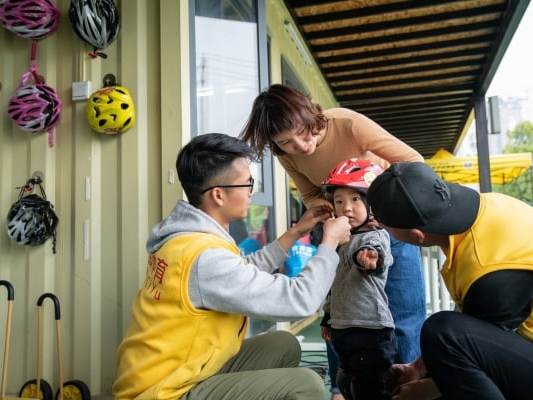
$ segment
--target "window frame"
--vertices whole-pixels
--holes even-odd
[[[196,43],[195,32],[196,0],[189,0],[189,42],[190,50],[189,54],[190,80],[190,96],[191,110],[190,120],[191,138],[198,135],[197,129],[198,129],[196,69]],[[258,85],[259,92],[268,87],[269,83],[268,45],[267,40],[266,13],[266,5],[265,0],[252,0],[256,2],[258,66],[258,76],[259,80]],[[275,216],[274,204],[273,181],[273,168],[272,155],[269,151],[265,151],[261,163],[262,185],[264,190],[255,192],[252,198],[252,204],[268,207],[271,207]],[[269,234],[270,238],[274,231],[273,229]]]

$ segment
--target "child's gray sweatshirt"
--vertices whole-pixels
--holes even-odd
[[[393,261],[390,249],[390,237],[384,229],[370,231],[353,234],[349,242],[341,247],[338,252],[340,260],[336,275],[331,289],[331,293],[324,307],[325,312],[330,314],[329,324],[332,328],[339,329],[354,327],[377,329],[388,327],[394,328],[394,322],[388,306],[388,300],[384,290],[389,268]],[[363,248],[372,248],[378,251],[380,257],[383,261],[383,266],[372,273],[366,274],[359,271],[353,255]]]

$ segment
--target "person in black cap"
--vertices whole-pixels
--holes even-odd
[[[368,191],[367,198],[375,218],[400,240],[422,246],[439,246],[447,257],[440,271],[459,312],[443,311],[430,316],[423,325],[421,336],[422,357],[413,363],[392,366],[389,387],[395,394],[392,399],[430,399],[440,396],[431,386],[436,386],[445,399],[512,400],[533,398],[533,243],[531,235],[533,228],[533,207],[512,197],[497,193],[479,193],[467,187],[445,182],[426,164],[419,162],[394,164],[374,180]],[[422,383],[427,390],[426,394],[421,394]]]

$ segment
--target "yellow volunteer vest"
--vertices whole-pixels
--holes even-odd
[[[214,235],[202,233],[174,237],[165,243],[163,247],[149,257],[145,282],[136,297],[132,306],[132,322],[118,350],[119,363],[116,381],[113,386],[113,393],[117,399],[178,399],[195,385],[216,373],[226,362],[239,351],[246,332],[247,320],[245,316],[195,308],[190,301],[188,289],[189,274],[193,263],[202,252],[209,248],[224,248],[236,254],[240,253],[236,246]]]
[[[450,237],[449,250],[441,272],[445,283],[454,301],[461,307],[467,292],[471,285],[479,278],[491,272],[508,269],[533,270],[533,249],[531,238],[533,223],[533,208],[526,204],[511,197],[496,193],[481,194],[479,213],[472,227],[467,232]],[[533,308],[530,317],[519,327],[519,333],[526,338],[533,341]]]

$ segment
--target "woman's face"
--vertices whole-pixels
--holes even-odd
[[[284,153],[291,155],[311,155],[315,152],[319,135],[312,132],[304,127],[297,127],[290,130],[286,130],[279,133],[274,137],[274,142]]]

